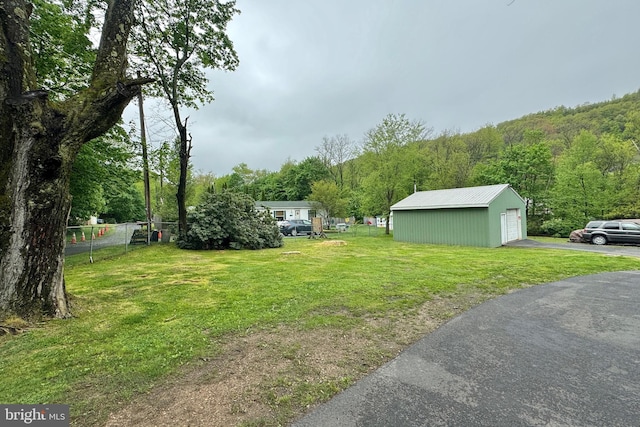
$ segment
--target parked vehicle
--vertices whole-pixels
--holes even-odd
[[[583,231],[582,237],[586,242],[590,242],[597,245],[604,245],[608,243],[623,243],[640,244],[640,224],[630,221],[601,221],[593,221],[589,222]]]
[[[300,234],[311,234],[313,231],[312,222],[308,220],[297,219],[283,221],[280,227],[280,231],[283,235],[288,236],[286,235],[296,236]]]

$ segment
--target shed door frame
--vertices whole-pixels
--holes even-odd
[[[508,242],[507,237],[508,233],[507,232],[507,214],[505,213],[501,213],[500,215],[501,235],[501,244],[503,245],[507,243]]]

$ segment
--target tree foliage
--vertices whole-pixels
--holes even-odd
[[[72,198],[72,205],[70,216],[70,223],[79,223],[94,215],[100,215],[121,222],[144,219],[144,200],[142,195],[135,185],[140,179],[139,173],[135,168],[134,162],[136,155],[134,145],[120,127],[115,127],[107,135],[90,141],[82,147],[73,165],[70,180],[70,191]]]
[[[165,141],[156,149],[151,151],[150,158],[150,166],[152,174],[151,182],[152,188],[152,210],[160,215],[164,221],[178,221],[178,205],[176,196],[181,179],[180,139],[176,139],[173,141]],[[199,178],[194,175],[193,168],[190,163],[187,168],[184,196],[186,205],[191,206],[197,203],[196,189],[191,185]],[[205,189],[209,186],[210,179],[203,178]]]
[[[348,202],[349,201],[342,196],[342,192],[337,184],[331,180],[323,180],[312,183],[312,190],[308,198],[312,205],[324,218],[327,225],[329,225],[328,221],[332,218],[340,216],[345,216]]]
[[[185,107],[197,109],[200,105],[213,100],[213,94],[207,86],[208,82],[204,69],[234,70],[238,64],[238,59],[232,43],[226,33],[226,27],[236,13],[240,12],[235,6],[235,1],[183,0],[149,0],[139,2],[135,13],[138,26],[134,28],[133,39],[133,50],[137,56],[136,68],[145,75],[154,77],[157,84],[149,86],[149,95],[163,98],[168,103],[173,115],[179,139],[180,174],[176,193],[180,236],[184,237],[187,225],[186,201],[187,197],[187,179],[192,140],[187,128],[188,118],[181,117],[181,108]]]
[[[421,151],[420,156],[424,159],[422,168],[419,166],[416,174],[416,181],[419,189],[441,189],[463,187],[467,183],[472,172],[473,165],[470,152],[468,150],[464,140],[460,134],[452,134],[444,133],[440,136],[425,143],[425,148]]]
[[[358,154],[358,149],[355,143],[347,135],[344,134],[331,137],[323,137],[321,145],[315,148],[318,153],[319,158],[328,169],[333,177],[336,184],[340,189],[344,189],[344,181],[345,169],[347,162]]]
[[[99,140],[94,140],[95,144],[89,143],[82,147],[72,168],[72,175],[70,181],[70,193],[72,197],[72,204],[69,220],[70,224],[78,224],[87,219],[92,215],[96,215],[104,210],[106,203],[102,181],[105,174],[103,165],[97,155],[96,146]]]
[[[209,82],[204,69],[234,70],[239,62],[231,40],[226,33],[226,26],[239,11],[235,6],[235,1],[185,0],[149,0],[139,3],[136,12],[136,18],[138,25],[134,30],[132,47],[138,59],[134,67],[145,74],[156,78],[156,82],[145,89],[146,93],[152,96],[165,99],[172,108],[188,107],[196,109],[201,105],[213,101],[213,93],[207,86]]]
[[[323,162],[317,157],[308,157],[298,164],[294,164],[287,168],[283,175],[283,182],[285,193],[287,200],[305,200],[312,190],[312,185],[314,182],[328,178],[330,174],[329,170]]]
[[[33,47],[35,72],[39,87],[45,88],[50,91],[50,99],[63,99],[82,89],[87,87],[96,52],[88,35],[95,23],[91,10],[83,6],[82,2],[74,2],[53,0],[33,0],[33,13],[30,23],[31,42]]]
[[[418,142],[423,141],[430,132],[420,121],[412,121],[406,118],[404,114],[400,115],[390,114],[384,118],[382,122],[367,133],[362,149],[364,166],[366,171],[366,177],[363,184],[368,210],[376,215],[384,215],[387,219],[387,228],[385,232],[389,233],[389,225],[390,208],[393,204],[405,197],[412,191],[416,175],[419,171],[420,167],[418,152]]]
[[[519,144],[506,147],[501,153],[497,160],[489,163],[485,168],[478,171],[475,178],[477,183],[484,185],[508,183],[527,201],[527,215],[534,217],[536,213],[536,206],[544,206],[547,200],[547,195],[553,181],[554,173],[554,167],[552,161],[552,155],[548,145],[543,141],[533,143],[529,145]]]
[[[209,193],[205,195],[202,201],[189,216],[190,228],[184,240],[178,241],[181,247],[187,249],[258,249],[279,247],[283,244],[281,235],[273,217],[267,212],[258,212],[255,207],[255,201],[246,194],[226,191],[221,193]]]
[[[604,135],[601,139],[589,131],[584,131],[575,137],[570,148],[561,157],[558,168],[551,206],[556,217],[562,218],[577,229],[586,221],[595,218],[622,216],[638,217],[638,164],[631,163],[634,156],[632,145],[629,141],[624,141],[612,135]]]

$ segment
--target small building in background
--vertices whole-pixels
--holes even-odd
[[[317,215],[310,201],[255,201],[257,211],[269,210],[271,214],[277,221],[281,221],[293,219],[301,219],[310,220]]]
[[[526,216],[526,206],[524,201],[510,185],[506,184],[416,192],[391,207],[394,223],[394,240],[419,243],[488,247],[498,247],[512,241],[526,239],[527,235]]]

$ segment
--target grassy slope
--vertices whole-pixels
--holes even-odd
[[[557,280],[571,276],[618,270],[639,269],[640,260],[579,252],[516,248],[491,249],[421,245],[394,242],[387,236],[364,237],[342,236],[349,243],[345,246],[325,246],[324,241],[301,239],[287,240],[284,248],[259,251],[191,252],[178,250],[173,246],[158,245],[90,265],[81,258],[69,260],[66,273],[67,287],[71,295],[75,318],[48,322],[19,336],[0,338],[0,400],[4,403],[72,403],[72,416],[96,422],[102,419],[117,405],[146,390],[182,365],[200,356],[216,354],[218,339],[233,334],[282,323],[295,324],[302,328],[327,327],[352,329],[366,316],[390,317],[410,312],[437,295],[446,297],[463,293],[501,294],[513,289]],[[301,251],[286,255],[284,251]]]

